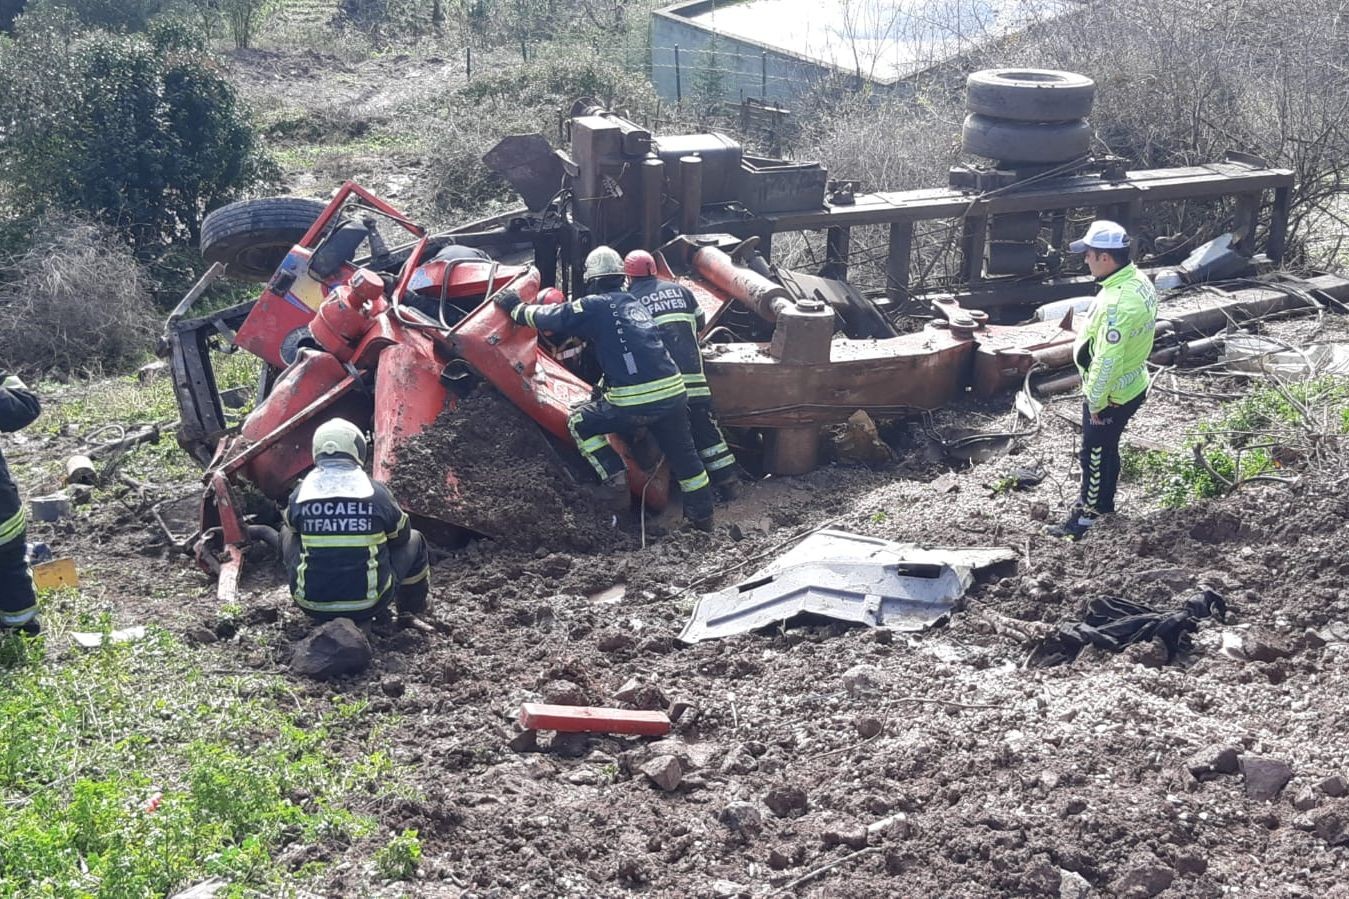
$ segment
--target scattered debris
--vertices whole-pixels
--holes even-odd
[[[372,651],[368,638],[352,620],[345,618],[338,618],[320,625],[297,645],[291,663],[291,668],[295,673],[320,680],[364,670],[372,660]]]
[[[671,726],[668,716],[663,711],[631,710],[600,707],[523,703],[520,710],[519,722],[522,727],[529,729],[551,730],[567,733],[601,733],[657,736],[669,733]]]
[[[894,451],[880,438],[875,423],[867,412],[860,409],[851,415],[832,437],[832,446],[834,458],[843,463],[864,464],[886,464],[895,458]]]
[[[1017,559],[1015,551],[1001,548],[948,549],[922,549],[916,544],[902,544],[831,529],[816,532],[742,582],[718,592],[703,595],[679,638],[685,644],[734,635],[789,622],[799,615],[807,614],[900,631],[920,631],[945,617],[972,582],[976,570]]]
[[[1160,612],[1145,605],[1117,597],[1097,597],[1088,602],[1081,621],[1062,624],[1057,631],[1034,643],[1026,661],[1026,667],[1048,667],[1072,661],[1088,645],[1117,653],[1131,644],[1158,639],[1165,645],[1168,662],[1192,649],[1192,635],[1201,620],[1211,617],[1224,621],[1227,607],[1224,598],[1211,588],[1202,587],[1184,598],[1178,611]]]
[[[68,458],[65,463],[66,473],[66,485],[94,485],[97,480],[97,474],[94,468],[92,460],[86,455],[75,455]]]
[[[218,878],[212,878],[183,891],[173,894],[169,899],[213,899],[230,886],[229,882]]]
[[[87,649],[97,648],[104,645],[112,645],[138,641],[145,638],[147,631],[146,627],[141,625],[105,632],[71,632],[71,636],[77,645]]]
[[[666,695],[656,685],[633,678],[626,681],[613,696],[617,701],[631,705],[638,709],[655,711],[668,709],[670,703]]]
[[[34,584],[38,590],[65,588],[78,588],[80,584],[77,568],[72,558],[60,558],[34,565],[30,568]]]
[[[29,500],[31,511],[34,519],[43,522],[53,522],[70,516],[72,509],[70,497],[65,492],[58,492],[49,495],[33,497]]]

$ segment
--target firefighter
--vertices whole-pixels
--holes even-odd
[[[313,618],[324,621],[343,616],[360,622],[373,617],[395,599],[399,613],[410,614],[426,610],[429,587],[429,559],[423,535],[409,527],[409,520],[385,485],[372,480],[363,469],[366,453],[366,438],[355,425],[339,417],[318,426],[313,437],[314,467],[296,488],[289,499],[282,536],[282,555],[289,573],[291,593],[298,605]]]
[[[1082,378],[1084,397],[1080,459],[1082,478],[1079,497],[1064,524],[1050,529],[1052,535],[1078,541],[1102,516],[1115,513],[1115,493],[1121,465],[1119,447],[1124,428],[1144,402],[1149,384],[1147,361],[1152,351],[1158,300],[1153,284],[1130,262],[1130,240],[1124,228],[1110,220],[1093,221],[1082,239],[1071,244],[1070,251],[1084,253],[1086,264],[1100,286],[1074,344],[1074,359]]]
[[[658,278],[654,256],[644,250],[634,250],[625,257],[624,270],[629,279],[628,289],[646,308],[659,328],[667,351],[680,369],[686,387],[690,427],[695,446],[716,491],[725,499],[733,499],[738,487],[734,456],[714,417],[710,389],[704,372],[698,337],[706,322],[705,315],[691,291],[682,285]]]
[[[685,517],[698,529],[711,530],[713,522],[713,505],[709,477],[698,455],[689,428],[686,390],[680,371],[666,350],[659,330],[644,306],[624,288],[623,262],[617,251],[604,246],[594,249],[585,260],[584,277],[590,294],[560,305],[523,304],[518,294],[507,288],[494,301],[518,324],[562,335],[589,339],[603,372],[601,396],[572,410],[567,423],[579,450],[607,486],[627,504],[627,480],[623,462],[605,437],[612,432],[629,436],[639,427],[645,427],[666,457],[683,493]]]
[[[10,475],[4,456],[0,453],[0,631],[15,630],[34,636],[41,632],[37,617],[36,594],[26,557],[26,519],[17,486]],[[34,421],[40,413],[40,402],[18,377],[0,371],[0,432],[15,432]]]

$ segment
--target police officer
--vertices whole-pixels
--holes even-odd
[[[17,487],[10,474],[4,458],[0,453],[0,631],[15,629],[34,636],[41,632],[37,617],[36,594],[26,559],[26,518]],[[18,377],[0,371],[0,432],[15,432],[34,421],[40,413],[40,402]]]
[[[715,489],[725,498],[733,498],[738,486],[734,457],[714,417],[711,393],[703,368],[703,360],[699,347],[698,334],[705,325],[705,315],[691,291],[682,285],[658,278],[654,256],[644,250],[634,250],[625,257],[624,270],[629,280],[628,290],[645,306],[659,328],[667,351],[680,369],[687,392],[690,427],[695,446]]]
[[[714,519],[709,476],[700,460],[689,429],[686,389],[680,371],[666,350],[660,331],[645,307],[623,288],[623,261],[617,252],[608,247],[597,247],[586,258],[584,276],[590,294],[567,303],[551,305],[523,304],[518,294],[508,288],[494,300],[516,323],[566,336],[580,336],[591,342],[603,373],[603,395],[573,410],[567,423],[579,450],[606,484],[626,497],[627,483],[623,462],[605,438],[610,433],[629,434],[645,426],[667,459],[683,493],[685,517],[696,527],[710,531]]]
[[[367,441],[356,425],[337,417],[321,425],[312,437],[315,466],[294,490],[287,506],[282,537],[282,554],[289,573],[291,593],[298,605],[312,617],[323,621],[343,616],[358,621],[371,618],[395,599],[400,613],[414,613],[426,610],[429,587],[429,560],[422,534],[410,528],[408,518],[385,485],[371,480],[363,469]]]
[[[1050,529],[1051,535],[1080,540],[1102,515],[1115,512],[1115,493],[1121,466],[1119,446],[1125,426],[1144,402],[1149,384],[1146,363],[1152,351],[1158,302],[1153,284],[1130,262],[1130,240],[1125,230],[1113,221],[1099,220],[1092,222],[1083,238],[1070,244],[1070,251],[1084,253],[1086,264],[1100,286],[1074,344],[1074,359],[1081,375],[1084,395],[1080,459],[1082,478],[1079,498],[1064,524]]]

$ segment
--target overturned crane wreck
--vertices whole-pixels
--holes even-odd
[[[435,235],[358,186],[348,182],[327,205],[289,198],[243,202],[214,212],[203,226],[203,252],[227,272],[267,281],[259,299],[206,317],[188,318],[189,300],[170,318],[165,337],[182,414],[181,442],[210,468],[197,554],[235,580],[249,532],[230,485],[243,479],[277,501],[309,463],[308,437],[319,418],[343,412],[373,427],[375,476],[388,478],[406,442],[454,410],[459,394],[484,379],[564,443],[566,408],[590,393],[585,371],[530,331],[514,328],[489,299],[509,284],[531,299],[544,285],[579,291],[582,259],[596,245],[654,250],[665,273],[691,287],[708,316],[704,340],[708,376],[722,423],[762,433],[764,471],[801,474],[816,465],[819,429],[863,409],[888,416],[935,409],[969,392],[989,396],[1024,382],[1034,369],[1066,366],[1072,322],[998,323],[1014,311],[1089,293],[1089,278],[1063,269],[1068,215],[1083,209],[1127,223],[1139,220],[1149,204],[1222,199],[1232,205],[1235,238],[1224,259],[1225,271],[1246,276],[1277,267],[1284,252],[1292,174],[1240,156],[1194,168],[1129,171],[1119,159],[1090,157],[1075,144],[1035,143],[1037,160],[953,168],[948,188],[864,194],[852,183],[830,181],[820,165],[754,157],[724,134],[656,136],[626,118],[584,101],[574,107],[565,150],[554,150],[539,134],[506,139],[487,158],[521,192],[524,210]],[[1281,274],[1263,283],[1193,288],[1163,307],[1160,345],[1214,333],[1230,323],[1309,303],[1349,300],[1349,282],[1326,275],[1304,280]],[[223,341],[264,361],[257,408],[236,434],[225,418],[210,364],[210,348]],[[959,227],[960,280],[938,292],[920,292],[909,279],[916,223],[952,219]],[[847,282],[852,228],[887,227],[886,288],[869,297]],[[773,238],[798,231],[824,231],[827,258],[819,272],[792,271],[773,263]],[[629,455],[632,488],[659,505],[666,487]],[[893,324],[900,305],[926,307],[935,316],[920,331],[900,334]],[[456,525],[453,513],[421,497],[398,498],[424,521]],[[977,146],[991,152],[987,133],[976,130]],[[1025,90],[1010,76],[1007,97]]]

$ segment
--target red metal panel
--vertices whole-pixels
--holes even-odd
[[[369,422],[370,404],[368,399],[349,390],[355,384],[342,364],[330,354],[317,351],[304,351],[277,383],[269,397],[247,417],[240,438],[231,449],[230,459],[223,467],[228,474],[237,471],[269,497],[279,501],[285,499],[294,483],[312,464],[312,436],[319,424],[334,416],[347,417],[362,428]]]
[[[627,710],[614,708],[554,705],[534,703],[523,703],[519,715],[519,723],[526,728],[578,733],[602,733],[656,736],[668,734],[672,724],[666,713],[658,711]]]
[[[386,484],[392,480],[400,449],[406,442],[431,426],[447,408],[453,408],[452,394],[441,384],[439,376],[444,364],[437,360],[434,342],[422,332],[402,328],[399,342],[385,349],[380,356],[375,384],[373,477]],[[423,512],[416,505],[417,497],[399,497],[413,513]],[[457,480],[454,471],[447,471],[444,478],[452,491],[457,492]]]

